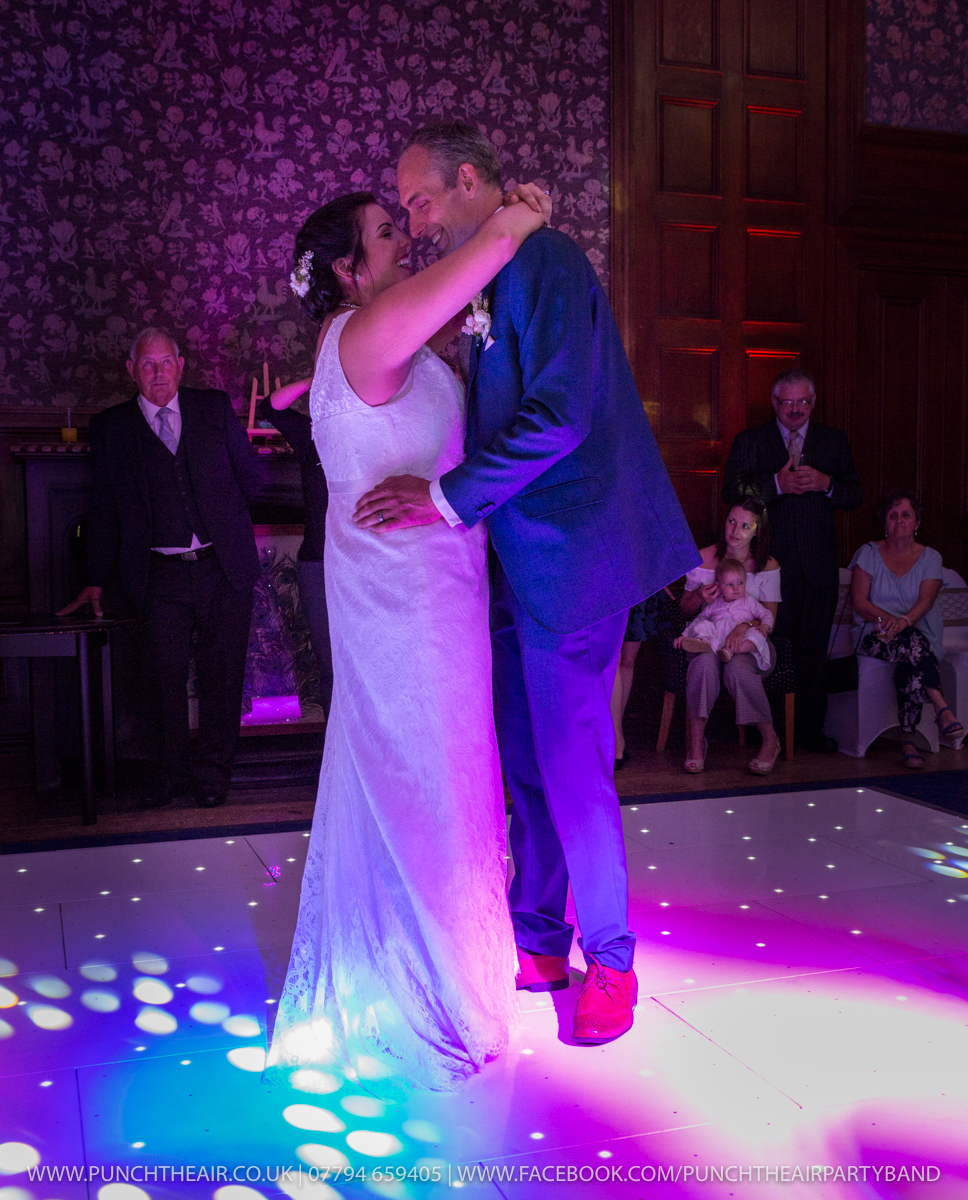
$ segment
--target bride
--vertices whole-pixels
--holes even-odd
[[[438,332],[445,343],[471,301],[550,215],[550,200],[528,184],[468,242],[424,271],[410,274],[410,240],[367,192],[341,197],[312,214],[297,237],[293,285],[310,317],[323,321],[309,401],[315,441],[330,493],[326,523],[325,580],[333,650],[334,692],[292,952],[267,1064],[272,1067],[336,1064],[350,1077],[384,1088],[452,1089],[505,1049],[514,1006],[515,948],[505,897],[505,822],[503,792],[493,724],[484,527],[452,528],[443,520],[382,537],[353,523],[357,499],[389,475],[411,474],[434,480],[464,459],[464,389],[426,343]],[[276,393],[272,404],[282,408],[306,388],[303,382]]]

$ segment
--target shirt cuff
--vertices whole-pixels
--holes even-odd
[[[776,488],[777,494],[782,494],[782,490],[780,487],[778,479],[778,473],[774,475],[774,480]]]
[[[430,494],[431,498],[444,520],[452,527],[462,524],[461,519],[449,503],[443,493],[438,479],[430,482]]]

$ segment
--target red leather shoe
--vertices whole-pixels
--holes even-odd
[[[637,981],[634,971],[621,972],[594,962],[588,968],[577,1004],[574,1019],[574,1038],[583,1042],[598,1043],[616,1038],[629,1030],[633,1023],[633,1010],[637,1001]]]
[[[519,969],[516,979],[516,990],[529,989],[533,992],[560,990],[569,987],[569,961],[567,957],[562,957],[529,953],[517,947]]]

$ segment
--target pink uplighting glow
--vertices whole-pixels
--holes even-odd
[[[300,720],[302,715],[298,695],[288,695],[284,696],[253,697],[251,712],[241,718],[242,725],[255,725],[290,722]]]

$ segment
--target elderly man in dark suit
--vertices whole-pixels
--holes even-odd
[[[734,441],[725,469],[723,500],[731,506],[745,496],[755,495],[767,504],[770,524],[770,549],[780,564],[782,597],[775,632],[793,642],[797,674],[796,743],[803,748],[826,752],[837,750],[836,742],[822,732],[827,705],[823,667],[838,595],[838,557],[833,515],[835,509],[855,510],[862,502],[862,488],[844,432],[810,420],[816,399],[813,377],[806,372],[795,368],[778,374],[771,393],[776,420],[739,433]]]
[[[225,392],[180,387],[184,362],[172,337],[155,327],[143,330],[134,341],[126,368],[139,389],[138,397],[97,414],[90,422],[93,485],[88,534],[87,587],[61,612],[67,614],[89,602],[100,616],[102,589],[116,573],[132,607],[144,616],[161,729],[161,772],[144,804],[151,809],[192,795],[201,808],[224,804],[239,732],[242,689],[255,582],[260,571],[248,507],[262,487],[258,460]],[[199,698],[198,745],[191,769],[187,684],[192,653],[196,662]]]

